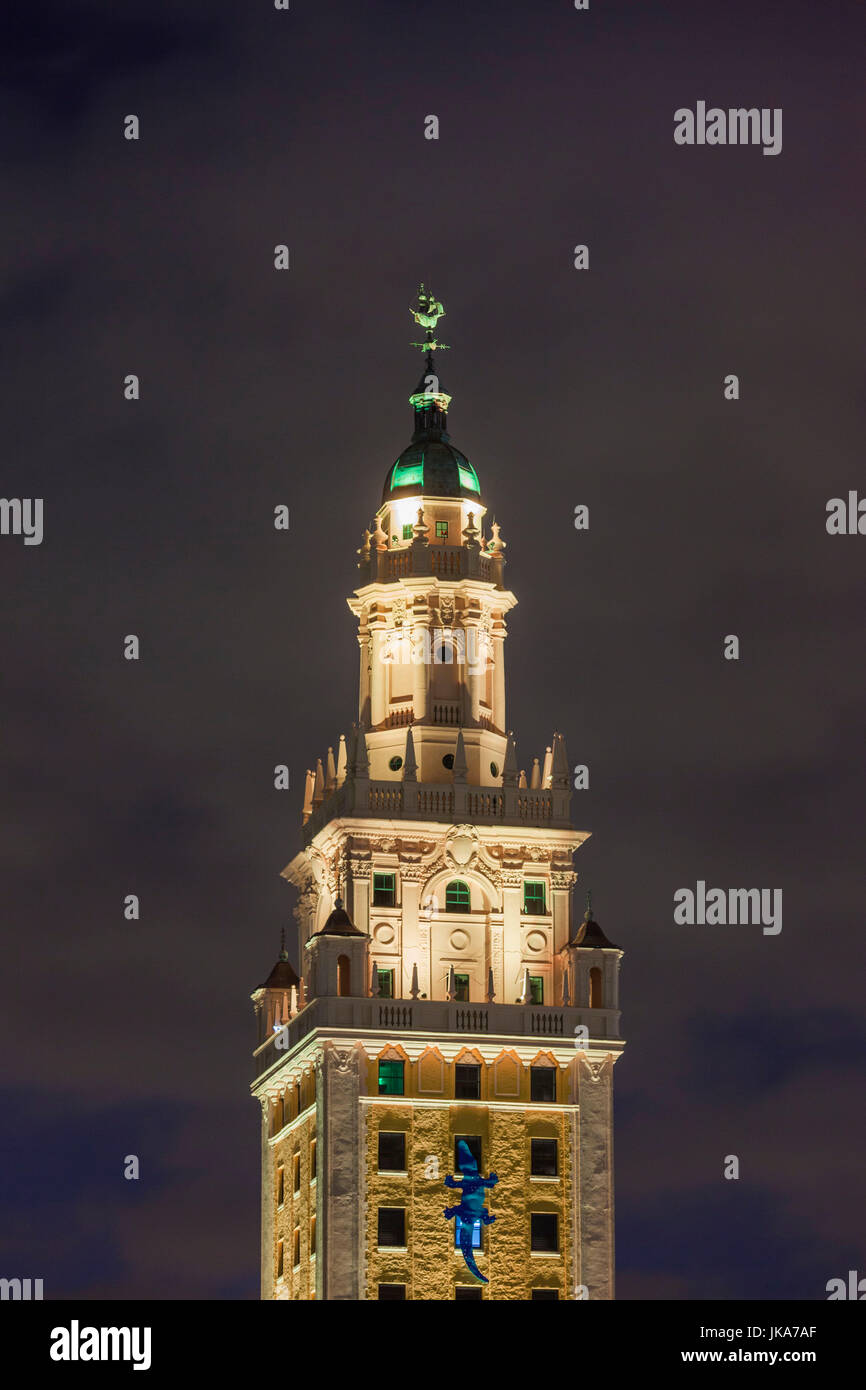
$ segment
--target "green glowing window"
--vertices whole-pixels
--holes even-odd
[[[448,538],[448,521],[437,521],[435,525],[435,533],[437,538]]]
[[[459,478],[461,486],[476,493],[480,493],[480,485],[474,469],[467,459],[465,464],[458,463]]]
[[[404,1062],[397,1061],[380,1060],[378,1066],[378,1084],[379,1094],[404,1095]]]
[[[529,976],[530,993],[530,997],[528,1002],[532,1005],[543,1005],[544,1001],[543,994],[543,977],[535,976]]]
[[[546,913],[545,886],[544,881],[525,881],[524,886],[524,897],[523,910],[525,914],[541,915]]]
[[[471,903],[469,886],[464,882],[457,880],[448,884],[446,891],[446,911],[455,912],[469,912]]]
[[[379,996],[383,998],[394,998],[394,970],[386,968],[377,968]]]
[[[391,483],[391,490],[411,485],[423,485],[423,463],[413,464],[398,464],[393,468]]]
[[[374,873],[373,894],[373,906],[394,906],[396,901],[396,878],[394,873]]]
[[[411,523],[405,523],[402,528],[402,540],[413,540],[413,527]]]
[[[468,973],[463,973],[455,972],[455,1002],[470,1002],[470,978]]]

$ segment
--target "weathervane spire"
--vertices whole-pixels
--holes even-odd
[[[447,349],[449,345],[436,341],[436,326],[439,319],[445,315],[443,304],[430,293],[426,291],[421,283],[414,305],[409,305],[409,312],[417,324],[426,330],[424,342],[414,342],[410,345],[423,349],[429,357],[436,349]]]

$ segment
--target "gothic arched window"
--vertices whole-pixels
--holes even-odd
[[[471,904],[470,887],[463,881],[455,880],[448,884],[446,891],[446,912],[469,912]]]

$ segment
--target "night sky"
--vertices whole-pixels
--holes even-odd
[[[824,1298],[827,1280],[866,1266],[863,1178],[866,1025],[863,1014],[865,537],[826,534],[826,502],[864,484],[862,438],[863,4],[592,0],[588,14],[559,3],[293,4],[46,2],[7,19],[1,63],[3,496],[45,498],[44,543],[0,536],[3,602],[4,963],[0,1275],[45,1278],[45,1297],[257,1298],[260,1108],[248,1097],[254,1030],[249,994],[271,969],[295,897],[278,873],[299,848],[303,774],[357,715],[357,642],[345,598],[357,582],[355,553],[413,423],[407,399],[422,365],[407,307],[422,279],[445,301],[443,374],[452,440],[470,456],[509,551],[508,718],[526,769],[559,728],[592,782],[572,799],[575,824],[593,833],[574,861],[604,931],[622,948],[623,1057],[616,1069],[617,1292],[620,1299]],[[707,105],[783,108],[783,152],[674,145],[674,110]],[[783,927],[674,925],[673,894],[696,884],[783,889]],[[123,920],[125,894],[141,895],[141,922]],[[273,789],[274,764],[290,766],[292,791]],[[140,1156],[141,1181],[123,1180],[123,1157]],[[140,375],[141,400],[123,400],[126,373]],[[127,633],[140,636],[141,661],[122,659]],[[575,244],[590,246],[590,272],[573,269]],[[292,511],[288,535],[271,524],[277,503]],[[725,635],[740,636],[741,660],[723,660]],[[723,1180],[726,1154],[740,1156],[740,1181]],[[126,114],[140,116],[140,141],[122,138]],[[274,270],[273,246],[285,242],[292,269]],[[726,374],[739,374],[740,401],[723,399]],[[573,528],[578,503],[590,506],[590,531]],[[440,117],[440,140],[423,139],[429,113]]]

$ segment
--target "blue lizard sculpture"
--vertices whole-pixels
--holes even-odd
[[[494,1187],[499,1179],[492,1171],[488,1178],[481,1178],[474,1156],[464,1140],[457,1140],[457,1161],[463,1175],[462,1180],[457,1180],[451,1175],[444,1177],[446,1187],[463,1189],[460,1204],[444,1209],[445,1218],[449,1220],[456,1217],[459,1229],[458,1239],[465,1263],[476,1278],[485,1283],[489,1282],[477,1267],[472,1251],[472,1239],[475,1226],[479,1220],[487,1226],[497,1218],[485,1209],[485,1189]]]

